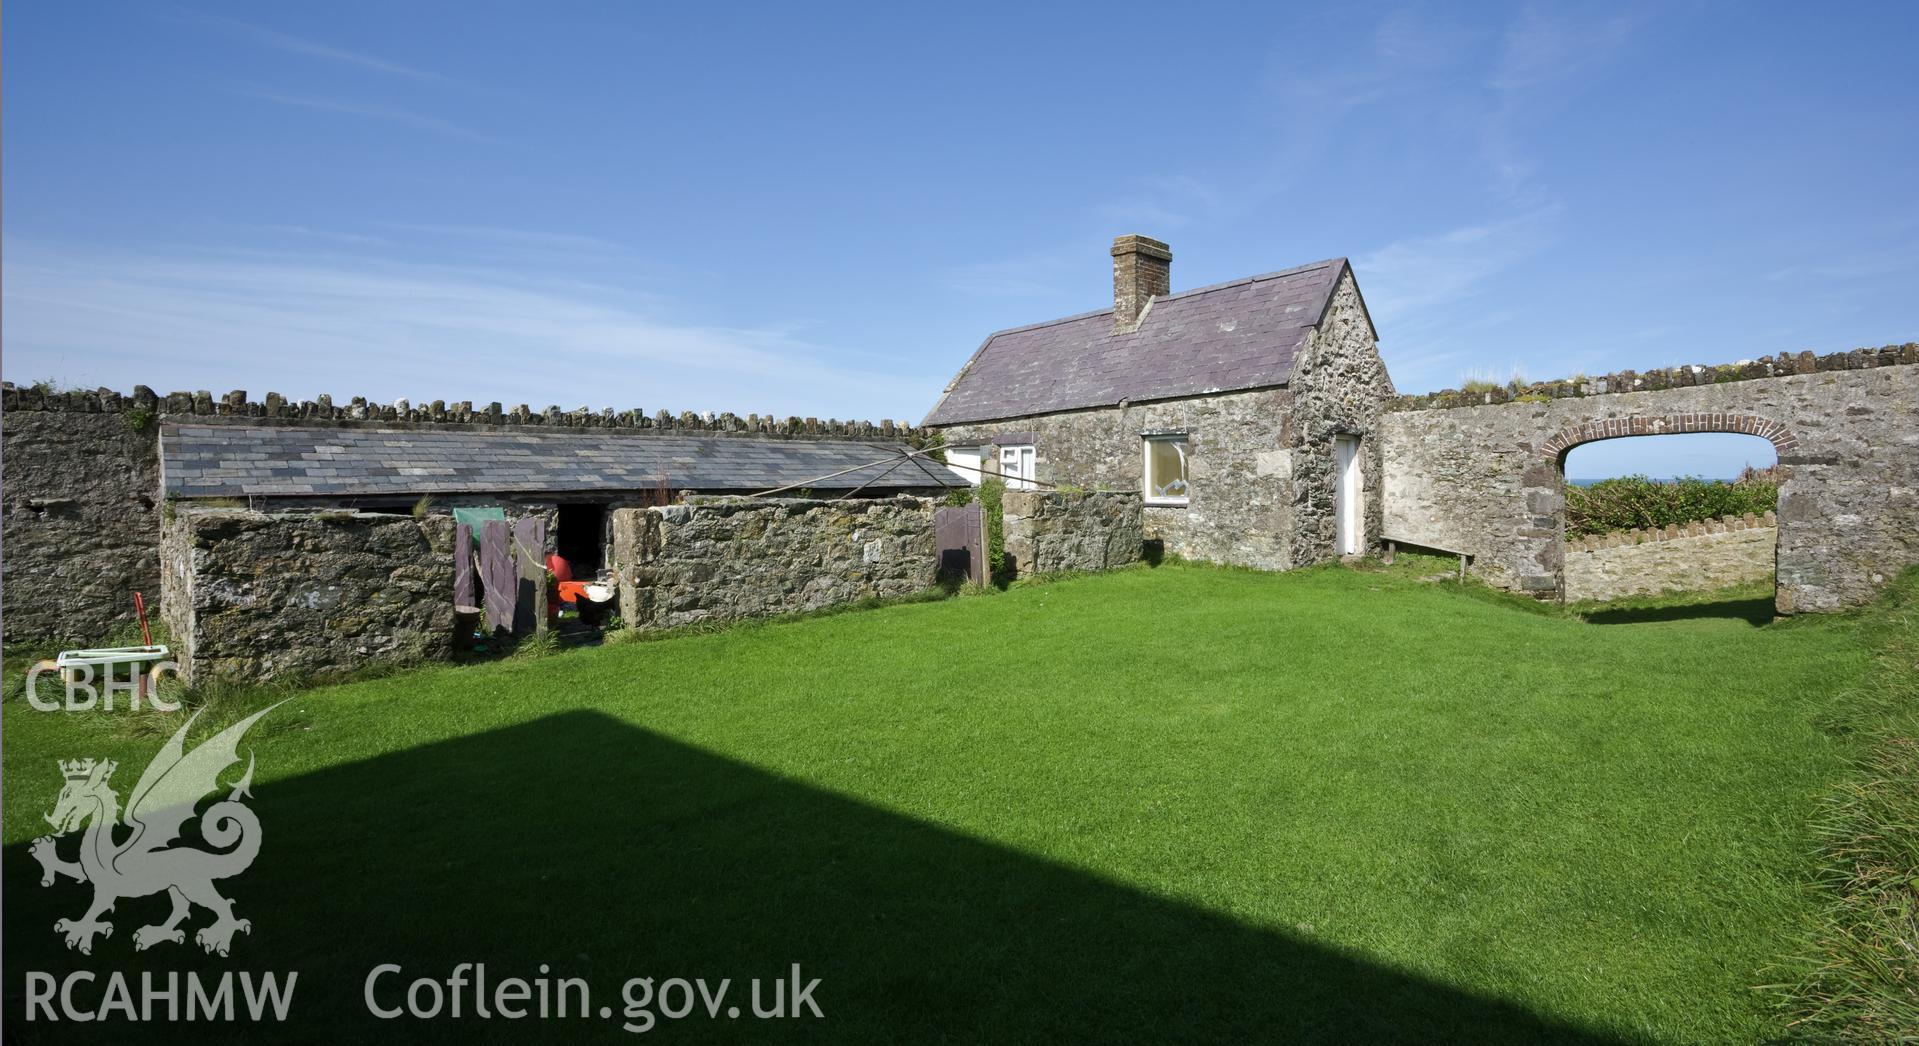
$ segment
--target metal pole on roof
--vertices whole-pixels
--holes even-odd
[[[937,483],[943,484],[940,476],[927,468],[924,458],[930,456],[930,451],[908,448],[902,452],[908,458],[913,460],[920,468],[922,472]]]
[[[855,495],[872,483],[888,475],[910,459],[903,456],[889,467],[864,481],[857,487],[841,495],[833,500],[844,500]]]
[[[769,496],[798,488],[807,487],[824,480],[834,478],[864,469],[886,464],[888,459],[881,460],[854,466],[807,480],[802,481],[748,495],[750,497],[764,497]]]
[[[746,495],[750,497],[766,497],[796,489],[814,486],[825,480],[832,479],[865,469],[887,464],[887,459],[858,465],[802,481]],[[908,460],[913,460],[929,478],[937,482],[940,478],[927,468],[923,459],[930,455],[931,451],[927,449],[902,448],[898,452],[899,458],[892,462],[894,468]],[[996,475],[978,467],[948,462],[945,467],[975,472],[983,477]],[[1049,482],[1032,479],[1020,481],[1042,488],[1057,489],[1057,485]],[[854,490],[863,489],[880,476],[874,476]]]
[[[998,473],[990,473],[980,467],[971,466],[952,462],[945,462],[946,467],[975,472],[983,477],[997,477]],[[1032,479],[1019,482],[1034,484],[1034,486],[1051,489],[1057,489],[1058,485],[1045,481]],[[930,450],[919,449],[902,452],[913,457],[922,457],[930,455]]]

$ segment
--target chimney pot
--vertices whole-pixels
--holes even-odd
[[[1135,234],[1116,237],[1112,246],[1114,289],[1114,333],[1130,332],[1136,328],[1142,314],[1151,300],[1169,293],[1171,251],[1166,243]]]

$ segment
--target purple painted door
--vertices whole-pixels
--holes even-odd
[[[937,508],[935,514],[936,551],[940,573],[964,577],[975,584],[984,584],[984,549],[981,508],[977,503],[964,506],[946,506]]]

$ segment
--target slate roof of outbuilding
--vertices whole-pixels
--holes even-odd
[[[870,492],[916,487],[967,485],[952,470],[922,458],[889,468],[906,448],[898,443],[759,439],[749,437],[638,435],[580,432],[548,433],[217,425],[167,425],[160,434],[165,492],[182,497],[233,497],[253,495],[415,496],[428,493],[478,493],[628,491],[653,488],[663,476],[672,489],[751,492],[800,482],[826,489],[850,489],[871,478]],[[856,466],[867,466],[828,481],[820,477]]]
[[[925,420],[925,425],[945,425],[1015,418],[1068,410],[1282,385],[1290,380],[1295,356],[1310,330],[1320,323],[1349,262],[1339,258],[1156,298],[1135,331],[1114,333],[1111,308],[989,335]]]

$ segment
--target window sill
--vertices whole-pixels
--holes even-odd
[[[1190,499],[1170,500],[1149,498],[1143,500],[1143,507],[1182,508],[1189,507]]]

